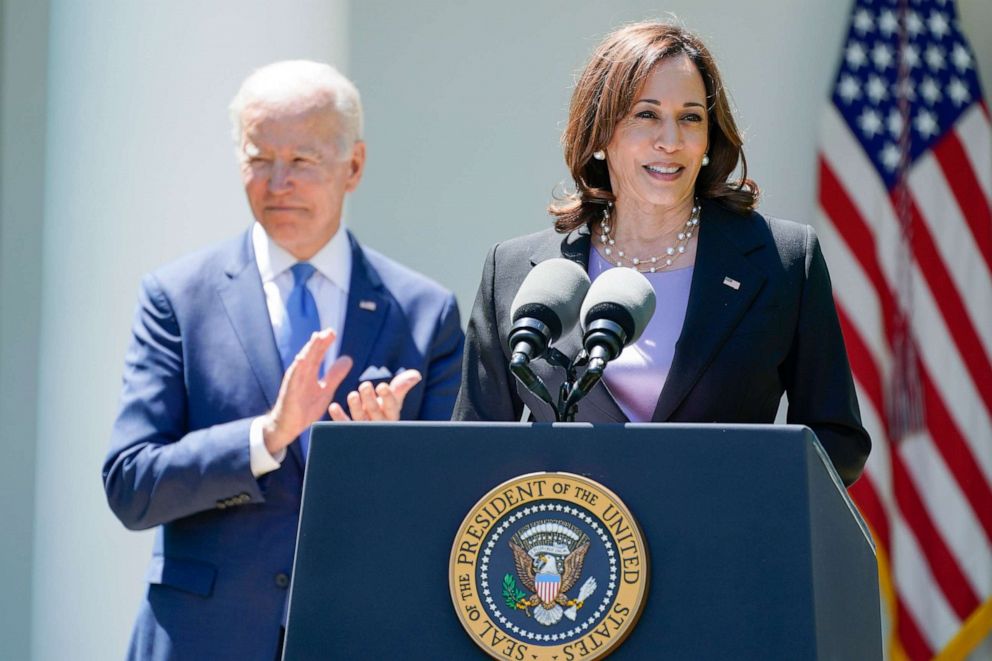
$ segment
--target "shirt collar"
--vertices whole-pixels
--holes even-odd
[[[308,261],[322,275],[346,293],[349,289],[352,260],[350,244],[344,222],[328,242]],[[251,238],[257,265],[263,283],[272,281],[295,264],[298,260],[271,239],[257,220],[253,225]]]

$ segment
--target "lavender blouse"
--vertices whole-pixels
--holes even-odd
[[[650,273],[644,273],[655,291],[657,303],[656,311],[644,332],[636,343],[625,348],[621,355],[607,366],[603,379],[610,392],[631,422],[650,422],[673,360],[676,342],[680,336],[687,309],[693,267]],[[588,271],[591,281],[612,267],[593,247],[590,251]]]

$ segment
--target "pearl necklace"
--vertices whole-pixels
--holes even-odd
[[[700,217],[700,207],[698,201],[693,207],[690,215],[681,231],[677,235],[677,239],[675,244],[666,248],[663,254],[646,258],[632,257],[617,244],[611,233],[610,216],[611,205],[604,209],[601,224],[600,240],[604,247],[603,252],[609,261],[620,267],[624,266],[625,261],[629,263],[630,267],[640,272],[648,272],[653,273],[670,267],[678,257],[685,253],[689,242],[693,236],[699,223]]]

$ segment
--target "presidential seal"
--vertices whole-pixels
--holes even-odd
[[[562,661],[602,659],[616,648],[632,630],[646,599],[649,575],[645,540],[628,509],[613,492],[586,477],[565,473],[536,473],[517,477],[492,489],[469,512],[458,531],[450,557],[449,582],[453,603],[463,626],[475,642],[493,658],[520,661]]]

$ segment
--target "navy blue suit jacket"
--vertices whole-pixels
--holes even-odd
[[[697,251],[686,316],[669,373],[652,416],[652,422],[773,423],[783,391],[788,395],[788,423],[808,425],[816,434],[846,485],[854,482],[861,473],[870,449],[870,439],[863,426],[826,266],[812,227],[756,214],[738,215],[708,200],[703,205]],[[589,228],[585,226],[564,236],[551,230],[497,244],[488,257],[467,333],[462,386],[453,417],[457,420],[518,420],[526,403],[536,421],[554,421],[551,408],[519,384],[507,369],[511,301],[533,265],[547,259],[565,257],[587,267],[590,248]],[[576,421],[625,423],[629,421],[602,381],[581,401]],[[541,360],[531,364],[552,393],[557,393],[564,374]],[[571,358],[581,350],[581,334],[577,326],[561,337],[555,345]],[[656,315],[665,313],[665,301],[659,301]],[[726,277],[739,284],[735,287],[725,284]]]
[[[255,479],[250,470],[248,434],[252,419],[273,408],[283,373],[248,232],[236,239],[177,261],[144,278],[125,367],[122,400],[102,474],[109,505],[128,529],[158,528],[147,578],[149,586],[132,635],[129,659],[274,659],[293,561],[304,465],[298,442],[291,444],[281,468]],[[362,246],[349,235],[354,259],[340,354],[354,358],[354,367],[334,397],[341,403],[367,367],[383,367],[394,373],[407,367],[419,370],[424,378],[403,401],[402,419],[448,420],[457,393],[463,337],[455,297],[432,281]]]

